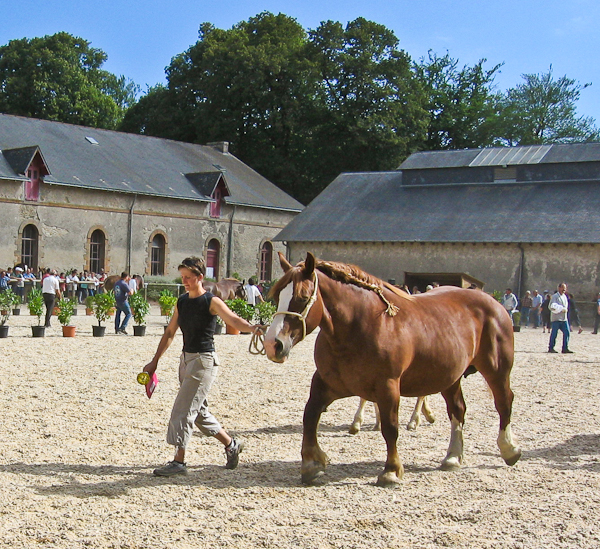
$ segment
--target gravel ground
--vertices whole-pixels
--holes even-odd
[[[312,357],[314,334],[295,348],[289,362],[280,366],[248,353],[249,335],[216,337],[223,366],[211,394],[211,409],[227,430],[244,438],[246,445],[238,470],[224,470],[224,451],[218,441],[195,434],[187,454],[189,476],[164,479],[153,477],[152,469],[171,459],[172,452],[165,442],[166,425],[177,386],[177,365],[181,344],[180,335],[159,365],[159,387],[150,401],[134,378],[155,351],[164,322],[154,309],[146,337],[118,336],[91,337],[92,317],[74,316],[79,335],[63,339],[56,320],[44,339],[32,339],[29,326],[38,320],[27,315],[10,318],[10,338],[0,340],[0,400],[2,407],[0,466],[0,547],[73,548],[389,548],[600,548],[600,338],[587,333],[572,335],[573,355],[547,355],[547,335],[531,328],[515,335],[517,354],[511,382],[515,393],[512,429],[524,451],[517,466],[506,467],[496,447],[498,420],[489,391],[478,374],[471,376],[462,383],[468,408],[465,429],[465,466],[458,472],[439,471],[450,438],[443,399],[437,394],[429,399],[438,421],[422,425],[416,432],[400,431],[400,450],[406,476],[398,489],[382,489],[373,485],[386,457],[382,435],[370,430],[375,417],[369,406],[364,431],[352,437],[347,431],[359,399],[336,401],[322,419],[319,440],[332,462],[317,486],[305,487],[300,484],[301,419],[314,367]],[[407,423],[415,399],[405,399],[400,410],[401,424]]]

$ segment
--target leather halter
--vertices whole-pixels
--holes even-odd
[[[302,312],[300,313],[289,311],[283,311],[274,313],[274,317],[277,315],[287,315],[294,316],[300,319],[302,323],[303,333],[302,339],[300,341],[304,340],[306,336],[306,319],[310,310],[314,304],[317,300],[318,288],[318,278],[316,270],[314,272],[314,287],[313,292],[306,305]]]

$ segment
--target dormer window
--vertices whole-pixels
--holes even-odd
[[[40,193],[40,186],[39,171],[36,169],[28,169],[27,172],[28,181],[25,182],[25,200],[30,201],[39,201]]]

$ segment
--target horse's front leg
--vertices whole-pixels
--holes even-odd
[[[315,479],[323,474],[326,467],[329,462],[328,456],[323,452],[319,446],[317,438],[318,427],[321,415],[335,399],[317,371],[313,376],[311,386],[310,395],[305,407],[303,419],[302,463],[301,470],[302,484],[312,484]]]
[[[381,431],[387,446],[387,460],[383,472],[379,475],[376,485],[386,487],[395,487],[400,481],[403,475],[403,467],[398,455],[397,449],[398,427],[398,416],[400,396],[398,383],[393,387],[389,388],[384,397],[378,399],[378,403],[381,425]]]

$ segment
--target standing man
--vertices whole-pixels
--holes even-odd
[[[504,295],[502,297],[501,303],[507,311],[512,319],[514,311],[517,309],[518,301],[516,296],[512,292],[512,288],[507,288]]]
[[[532,305],[531,311],[533,314],[533,327],[538,328],[540,324],[541,318],[541,306],[543,302],[543,297],[539,294],[537,290],[533,290]]]
[[[532,306],[533,299],[532,298],[531,293],[528,289],[521,301],[521,320],[520,325],[522,326],[529,327],[529,323],[530,313]]]
[[[598,333],[598,329],[600,326],[600,292],[597,294],[596,305],[594,328],[591,334],[596,334]]]
[[[247,299],[247,303],[255,307],[258,302],[263,302],[264,300],[261,293],[256,284],[256,277],[251,277],[248,282],[244,287],[246,292]]]
[[[167,431],[167,442],[175,448],[174,459],[164,466],[154,470],[154,475],[167,477],[187,474],[185,459],[186,447],[191,439],[194,423],[204,435],[214,437],[225,446],[226,460],[225,469],[235,469],[239,462],[239,456],[245,445],[227,433],[215,417],[209,412],[207,397],[218,372],[219,361],[215,351],[213,334],[215,330],[217,314],[229,325],[243,331],[260,332],[261,326],[250,324],[233,313],[221,299],[206,291],[202,284],[206,271],[204,259],[195,257],[190,257],[183,260],[178,268],[186,293],[179,297],[175,311],[160,341],[154,358],[142,369],[151,375],[156,372],[158,361],[171,344],[179,327],[183,335],[183,351],[180,359],[179,370],[180,387],[174,403]]]
[[[570,330],[568,320],[568,298],[566,292],[567,288],[567,284],[563,282],[558,287],[558,291],[551,297],[549,307],[551,315],[551,333],[548,353],[558,353],[554,348],[556,341],[558,330],[562,331],[563,337],[562,353],[572,353],[573,351],[569,350],[568,345],[570,334]]]
[[[115,326],[115,333],[120,334],[127,335],[126,328],[128,323],[132,316],[131,309],[127,298],[134,293],[129,287],[128,283],[129,279],[129,274],[126,272],[122,272],[120,278],[116,283],[113,289],[115,296],[116,303]],[[122,325],[120,322],[122,312],[125,316]]]
[[[45,327],[51,327],[50,319],[57,299],[61,299],[60,282],[57,276],[57,271],[47,268],[45,274],[46,275],[43,279],[42,286],[42,292],[46,309],[45,323]]]

